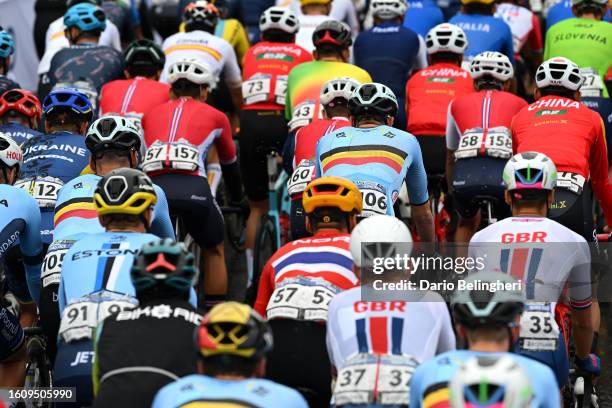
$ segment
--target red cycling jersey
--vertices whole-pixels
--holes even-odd
[[[302,160],[314,160],[316,153],[316,146],[318,141],[321,137],[338,129],[351,125],[351,122],[347,118],[341,117],[335,117],[331,119],[322,119],[316,120],[298,130],[295,135],[295,148],[293,166],[294,170]]]
[[[243,110],[277,110],[284,109],[288,74],[291,69],[298,64],[312,60],[312,55],[305,49],[293,43],[282,43],[260,42],[249,49],[244,57],[243,68],[243,79],[242,92],[244,100]]]
[[[502,91],[497,91],[488,90],[484,91],[480,91],[460,96],[454,99],[449,106],[446,133],[446,143],[449,150],[454,151],[458,149],[459,142],[460,138],[466,130],[473,128],[490,128],[502,126],[510,128],[511,123],[513,116],[523,108],[527,106],[527,102],[520,98],[510,93]]]
[[[147,149],[157,142],[165,143],[180,142],[188,143],[198,149],[199,170],[195,174],[206,177],[205,167],[204,163],[209,149],[214,143],[222,164],[230,164],[236,160],[236,148],[233,140],[229,121],[225,114],[207,104],[188,97],[182,97],[167,102],[154,108],[145,115],[143,121],[144,139]],[[172,170],[164,170],[159,173],[167,172]]]
[[[100,111],[101,115],[108,113],[116,113],[122,115],[133,113],[141,118],[153,108],[166,102],[169,100],[170,87],[168,85],[142,77],[135,77],[137,78],[126,80],[117,80],[109,82],[102,87],[100,99]]]
[[[280,248],[268,261],[264,267],[259,282],[257,298],[254,307],[262,316],[266,316],[266,310],[271,297],[276,287],[280,282],[301,277],[317,280],[322,279],[340,291],[355,287],[358,283],[358,279],[352,271],[353,262],[349,247],[350,235],[338,232],[322,231],[311,237],[293,241]]]
[[[545,154],[555,163],[558,172],[567,172],[579,174],[586,179],[590,179],[594,191],[602,206],[608,225],[612,222],[612,187],[608,174],[607,150],[604,126],[601,118],[598,114],[579,102],[559,96],[546,96],[529,105],[518,113],[512,121],[513,149],[515,153],[530,151],[537,151]]]
[[[455,65],[448,63],[438,63],[419,71],[411,77],[406,86],[406,110],[408,118],[408,125],[407,130],[414,135],[433,136],[445,136],[448,106],[452,99],[458,96],[469,93],[474,91],[472,78],[469,72]]]

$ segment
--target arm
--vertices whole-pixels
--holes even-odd
[[[597,134],[597,138],[591,148],[590,157],[590,176],[594,192],[598,199],[603,210],[606,220],[608,226],[612,225],[612,185],[608,173],[608,167],[607,150],[605,136],[605,131],[601,117],[600,118],[596,112],[591,112],[596,121],[595,130]]]
[[[586,242],[582,239],[575,243],[575,256],[571,258],[574,265],[569,276],[569,287],[570,305],[572,309],[571,317],[572,325],[572,335],[576,345],[577,355],[581,358],[587,357],[590,352],[592,343],[593,331],[591,299],[592,295],[591,286],[591,260],[590,251]]]
[[[262,316],[266,316],[266,311],[269,300],[274,290],[275,286],[274,277],[274,273],[273,268],[269,260],[266,264],[261,274],[258,287],[256,300],[254,305],[254,309]]]
[[[153,218],[151,226],[151,232],[161,238],[166,238],[175,239],[174,228],[173,228],[169,213],[169,207],[165,193],[159,186],[155,185],[155,190],[157,197],[157,202],[154,208],[153,214]]]
[[[427,67],[428,65],[426,46],[426,44],[422,36],[418,35],[419,41],[419,49],[415,63],[413,67],[413,72]]]
[[[42,241],[40,236],[41,214],[37,204],[35,200],[28,196],[24,203],[26,214],[26,224],[24,232],[20,239],[20,248],[23,255],[24,263],[24,267],[26,272],[28,289],[34,301],[38,304],[40,296],[40,279],[42,262],[44,257]]]
[[[236,55],[232,47],[228,44],[227,58],[225,62],[223,71],[225,75],[225,81],[229,89],[233,104],[236,110],[240,110],[243,104],[241,85],[242,81],[240,68],[237,62]]]
[[[236,156],[236,148],[233,140],[229,121],[225,115],[220,115],[221,135],[216,137],[214,143],[217,149],[219,155],[223,176],[230,194],[230,200],[233,202],[239,202],[243,199],[241,177],[239,165]]]
[[[301,130],[296,131],[298,132],[293,132],[289,133],[285,141],[283,149],[283,167],[286,173],[290,175],[298,164],[294,162],[295,158],[295,149],[297,137],[297,133]]]
[[[453,186],[452,182],[453,178],[454,162],[455,164],[454,155],[454,151],[449,150],[447,149],[446,153],[446,157],[445,172],[447,185],[449,193],[450,194],[452,194],[453,190]]]
[[[427,175],[423,163],[421,150],[415,138],[411,140],[413,148],[410,155],[412,159],[406,175],[406,185],[411,205],[412,217],[415,223],[417,230],[422,242],[431,243],[435,243],[434,225],[434,221],[429,204],[429,197],[427,187]]]

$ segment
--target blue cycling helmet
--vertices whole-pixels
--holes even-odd
[[[14,53],[15,45],[11,34],[7,31],[1,28],[0,29],[0,57],[5,58],[10,56]]]
[[[104,30],[106,27],[106,17],[104,11],[99,7],[89,3],[80,3],[68,9],[68,10],[64,16],[64,24],[66,28],[77,27],[79,30],[84,31]]]
[[[46,96],[43,102],[43,111],[46,116],[52,113],[54,109],[59,108],[72,111],[78,115],[84,116],[87,121],[91,120],[93,116],[93,112],[91,103],[87,96],[76,89],[72,88],[60,88],[52,91]]]

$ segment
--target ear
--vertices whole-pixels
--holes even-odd
[[[107,226],[105,222],[104,221],[104,217],[99,215],[98,217],[100,225],[104,228],[106,229],[106,225]]]
[[[504,193],[504,199],[507,205],[511,207],[512,207],[512,202],[510,193],[507,189]]]
[[[93,155],[91,155],[89,161],[89,166],[94,173],[97,173],[96,168],[95,161]]]
[[[123,70],[125,78],[130,79],[131,77],[127,69],[124,69],[124,72]]]
[[[255,373],[254,373],[256,378],[264,378],[264,377],[266,373],[266,361],[265,357],[262,357],[257,363],[255,369]]]
[[[547,204],[549,209],[555,201],[555,192],[556,191],[552,190],[548,193]]]
[[[139,162],[138,159],[138,154],[136,150],[131,150],[130,153],[130,166],[131,168],[135,168],[138,167]]]
[[[357,223],[357,218],[355,214],[352,214],[349,218],[349,233],[354,229]]]
[[[305,227],[307,232],[312,233],[312,228],[311,217],[307,215],[305,221]]]
[[[151,207],[145,211],[144,216],[144,217],[147,222],[147,227],[149,227],[151,226],[153,213],[152,207]]]
[[[387,126],[393,126],[395,119],[393,116],[387,116],[386,121]]]
[[[542,96],[539,88],[536,87],[536,88],[534,92],[534,96],[535,100],[537,100],[541,98]]]
[[[350,58],[350,52],[348,48],[342,50],[342,57],[344,61],[344,62],[348,62]]]
[[[574,100],[578,101],[578,103],[581,99],[581,93],[579,91],[575,91],[574,94]]]
[[[84,122],[80,124],[79,132],[81,135],[85,135],[89,126],[89,122]]]

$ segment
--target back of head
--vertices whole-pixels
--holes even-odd
[[[289,43],[294,42],[295,36],[299,29],[299,21],[297,15],[289,7],[270,7],[261,14],[259,22],[259,26],[263,40],[273,42]]]
[[[408,6],[405,0],[372,0],[370,4],[370,8],[374,17],[384,21],[389,20],[402,19],[406,12],[408,8]]]
[[[350,180],[338,177],[332,177],[328,176],[318,178],[309,183],[303,193],[302,198],[303,207],[309,221],[310,225],[312,231],[323,228],[337,229],[338,230],[345,228],[349,231],[352,227],[350,218],[362,212],[362,197],[360,191]]]
[[[503,180],[507,190],[509,191],[513,206],[522,204],[542,206],[547,204],[547,200],[549,193],[553,191],[556,185],[557,175],[556,167],[552,160],[542,153],[534,152],[523,152],[513,156],[506,164],[503,171]]]
[[[170,65],[168,72],[168,80],[175,95],[180,96],[190,96],[197,99],[203,86],[205,86],[209,89],[214,88],[216,84],[216,79],[210,66],[204,62],[198,60],[194,58],[188,58],[177,61]]]
[[[92,123],[88,129],[85,140],[86,146],[94,158],[100,152],[106,150],[122,150],[126,152],[134,151],[135,152],[139,151],[141,144],[140,134],[138,129],[130,119],[117,115],[109,115],[98,119]]]
[[[306,15],[327,15],[330,13],[332,0],[299,0],[300,5],[302,13]]]
[[[601,20],[606,12],[607,4],[607,0],[572,0],[571,3],[575,11],[576,16],[579,17],[585,14],[594,14],[597,18]]]
[[[215,28],[219,20],[219,12],[212,2],[202,0],[198,0],[187,5],[184,9],[182,19],[185,24],[185,29],[187,32],[197,30],[205,31],[210,33],[214,33]]]
[[[7,31],[0,26],[0,58],[5,58],[9,57],[14,53],[15,49],[15,44],[12,35]]]
[[[499,52],[493,52],[487,51],[477,55],[472,61],[470,65],[470,71],[476,87],[478,90],[491,89],[503,90],[504,84],[512,78],[514,74],[514,69],[508,57]]]
[[[8,183],[9,181],[7,177],[7,170],[15,168],[18,172],[23,159],[23,154],[20,147],[8,134],[0,133],[0,167],[4,179],[3,182]]]
[[[77,89],[71,88],[61,88],[52,90],[43,101],[42,108],[47,123],[52,127],[61,127],[65,125],[79,125],[82,123],[89,122],[93,116],[93,111],[91,103],[88,97]]]
[[[130,76],[131,77],[141,76],[148,77],[155,77],[159,71],[163,69],[165,62],[165,55],[161,47],[151,40],[144,39],[132,42],[125,51],[124,56],[124,65]]]
[[[432,62],[447,61],[460,62],[468,45],[468,39],[464,32],[459,26],[448,23],[442,23],[432,28],[427,35],[425,41],[428,53]]]
[[[583,84],[585,79],[580,73],[579,67],[572,61],[563,57],[556,57],[545,61],[538,67],[535,77],[537,86],[542,96],[553,95],[568,97],[573,99],[575,94]]]
[[[392,216],[386,215],[375,215],[364,219],[354,228],[351,234],[350,245],[350,250],[355,266],[360,267],[365,266],[365,261],[362,257],[362,244],[371,243],[377,245],[372,245],[374,251],[371,255],[375,257],[388,256],[392,252],[391,257],[400,252],[409,256],[412,251],[412,245],[413,241],[412,236],[407,226],[400,220]],[[389,244],[404,244],[402,245],[387,245]]]
[[[461,0],[462,7],[462,11],[467,14],[493,15],[495,8],[495,0]]]
[[[352,33],[349,26],[344,23],[337,20],[327,20],[317,26],[314,31],[312,37],[312,41],[315,47],[318,57],[330,55],[338,55],[338,58],[341,58],[341,53],[352,45]]]
[[[391,89],[384,85],[379,83],[367,83],[361,85],[358,89],[354,91],[349,101],[348,107],[351,115],[353,118],[354,126],[358,126],[361,121],[368,120],[374,120],[382,124],[386,123],[388,117],[394,118],[398,110],[398,104],[397,99]]]
[[[99,37],[101,33],[106,27],[106,16],[102,8],[99,7],[90,3],[79,3],[69,8],[64,17],[64,24],[67,29],[75,27],[80,31],[79,36],[88,35],[92,37]],[[71,41],[75,42],[78,38],[70,38]]]
[[[349,77],[338,77],[325,82],[321,89],[320,97],[320,101],[326,112],[328,118],[331,118],[335,116],[341,116],[348,117],[348,103],[354,91],[358,89],[360,83],[354,79]]]
[[[5,92],[0,96],[0,117],[2,117],[11,111],[15,111],[30,119],[40,119],[42,112],[42,107],[37,97],[29,91],[24,89],[13,89]]]

